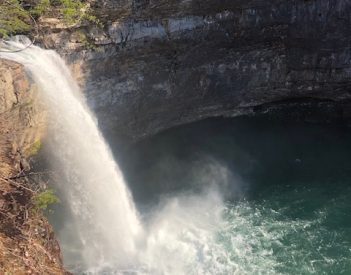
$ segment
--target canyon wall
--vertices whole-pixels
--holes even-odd
[[[84,25],[73,28],[65,28],[47,19],[41,22],[42,44],[49,48],[54,48],[64,55],[84,87],[90,104],[97,114],[101,127],[106,131],[122,134],[129,139],[137,139],[176,125],[213,116],[230,116],[253,113],[273,104],[303,99],[321,102],[326,106],[333,105],[332,110],[342,117],[350,117],[349,106],[351,82],[351,53],[350,49],[351,37],[351,2],[346,0],[321,0],[217,1],[194,0],[182,1],[162,1],[158,0],[118,1],[92,1],[92,6],[103,26]]]
[[[91,2],[91,7],[102,24],[98,25],[92,23],[68,27],[56,18],[42,18],[38,21],[39,35],[36,40],[41,46],[57,50],[65,57],[86,94],[90,105],[96,113],[101,127],[107,135],[119,136],[128,140],[136,140],[174,126],[214,116],[230,116],[268,112],[273,109],[305,118],[312,113],[326,120],[331,119],[351,119],[351,2],[346,0],[269,0],[265,1],[223,0],[179,0],[104,0]],[[24,179],[13,181],[9,179],[29,169],[28,157],[35,151],[45,130],[45,109],[38,99],[38,91],[20,64],[0,60],[0,257],[0,274],[10,270],[21,274],[41,271],[47,274],[64,273],[59,248],[51,229],[44,217],[40,214],[28,216],[32,193],[26,189],[29,183]]]

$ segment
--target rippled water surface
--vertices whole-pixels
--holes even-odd
[[[144,141],[126,150],[119,160],[133,193],[135,201],[146,224],[151,224],[156,241],[166,243],[156,238],[164,234],[175,247],[163,246],[159,249],[167,255],[164,260],[172,266],[161,270],[174,270],[174,258],[180,257],[182,264],[182,271],[186,270],[188,274],[351,274],[351,129],[345,126],[320,125],[294,122],[284,122],[271,118],[213,119],[176,128]],[[158,221],[167,221],[173,230],[154,222],[156,216],[160,216]],[[210,195],[213,190],[220,196],[220,203]],[[155,260],[152,256],[149,260],[150,267]]]

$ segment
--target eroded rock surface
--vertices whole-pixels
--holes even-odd
[[[45,131],[46,121],[46,111],[40,100],[37,88],[31,81],[21,65],[14,62],[0,59],[0,274],[65,274],[60,254],[60,249],[51,227],[41,211],[36,211],[33,207],[32,198],[38,186],[32,186],[33,182],[24,176],[30,168],[27,158],[35,152]]]
[[[48,31],[42,41],[47,47],[55,48],[65,55],[83,84],[90,103],[96,112],[102,128],[122,133],[129,138],[139,138],[175,125],[211,116],[230,115],[253,112],[255,107],[278,101],[305,98],[309,98],[340,104],[340,114],[346,114],[344,103],[350,99],[351,53],[350,49],[351,31],[351,2],[346,0],[326,0],[214,1],[189,0],[185,1],[162,1],[158,0],[95,1],[92,5],[104,24],[104,28],[93,26],[82,26],[75,29],[59,29]]]

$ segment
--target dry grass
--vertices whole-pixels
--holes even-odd
[[[52,228],[41,211],[34,210],[32,200],[33,195],[36,191],[34,186],[28,178],[24,177],[8,179],[19,174],[23,174],[24,159],[27,157],[25,152],[38,140],[43,136],[45,121],[45,112],[38,100],[35,87],[29,84],[22,67],[18,64],[0,60],[0,102],[5,106],[0,113],[0,275],[43,274],[68,274],[63,270],[59,246],[55,238]],[[4,78],[10,71],[11,77]],[[8,98],[17,99],[12,101]]]
[[[25,178],[16,181],[0,178],[0,274],[66,274],[62,267],[59,245],[55,239],[52,228],[44,217],[42,213],[34,210],[31,199],[33,195],[33,191],[26,187],[27,183]]]

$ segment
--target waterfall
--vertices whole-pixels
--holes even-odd
[[[52,221],[60,243],[67,269],[78,274],[115,275],[151,275],[302,274],[350,274],[350,238],[351,226],[349,222],[351,190],[349,182],[350,162],[349,153],[351,132],[344,130],[330,136],[326,131],[309,132],[312,127],[308,124],[308,131],[300,132],[299,126],[288,131],[284,122],[281,130],[272,135],[261,127],[256,129],[257,121],[253,124],[254,132],[246,132],[244,127],[230,128],[230,139],[222,134],[213,139],[213,133],[199,136],[220,152],[226,157],[217,159],[215,154],[201,153],[199,158],[187,160],[182,156],[174,159],[168,154],[158,160],[158,153],[154,154],[160,165],[153,167],[146,165],[147,174],[143,174],[143,167],[138,165],[136,171],[140,177],[140,184],[157,182],[161,185],[171,185],[175,181],[181,181],[186,188],[160,196],[158,203],[149,208],[140,206],[140,215],[136,210],[129,190],[118,166],[98,129],[96,119],[89,110],[83,96],[63,60],[54,51],[44,50],[32,45],[21,51],[29,42],[25,37],[18,37],[11,41],[0,44],[0,57],[21,63],[38,87],[49,114],[47,134],[43,150],[55,175],[54,184],[62,202]],[[248,178],[253,181],[249,192],[244,188],[245,180],[235,173],[240,167],[245,168],[243,174],[249,175],[248,171],[258,169]],[[321,171],[316,156],[322,160],[323,167],[330,167],[318,177],[312,171]],[[315,139],[322,134],[327,138],[316,145]],[[339,148],[334,154],[324,148]],[[296,163],[296,151],[303,160]],[[151,154],[157,151],[147,143]],[[189,138],[190,131],[186,130],[183,137]],[[145,195],[154,191],[143,188]],[[232,138],[233,129],[236,134],[237,142]],[[278,151],[285,158],[275,156]],[[149,154],[148,164],[153,162]],[[180,150],[189,150],[188,145]],[[298,173],[292,177],[291,171]],[[163,173],[168,170],[176,173]]]
[[[44,50],[33,45],[20,52],[29,42],[25,37],[18,37],[1,45],[0,58],[10,59],[22,64],[33,80],[38,86],[49,113],[48,133],[45,139],[48,149],[50,165],[55,173],[57,182],[55,187],[59,192],[62,203],[68,212],[63,215],[63,224],[55,228],[64,257],[64,263],[69,270],[78,273],[103,274],[231,274],[239,269],[232,261],[227,247],[216,239],[220,228],[229,228],[222,219],[223,203],[219,190],[209,188],[195,195],[176,194],[167,198],[149,213],[150,218],[141,222],[128,189],[118,166],[98,129],[95,117],[89,110],[79,87],[72,78],[69,70],[58,54],[51,50]],[[228,182],[230,175],[226,168],[217,163],[208,163],[198,171],[194,171],[198,185],[216,184],[220,181]]]
[[[14,41],[3,43],[0,58],[10,59],[22,64],[39,88],[48,107],[50,120],[47,140],[51,149],[51,160],[54,164],[58,179],[60,189],[69,207],[72,218],[66,226],[66,232],[77,232],[75,243],[80,243],[80,247],[71,248],[72,257],[66,257],[64,262],[79,261],[74,257],[82,257],[84,269],[88,270],[98,267],[108,268],[112,264],[120,267],[129,266],[136,252],[136,241],[142,230],[131,196],[118,166],[112,156],[110,150],[99,131],[95,118],[89,110],[78,86],[72,78],[69,70],[58,54],[50,50],[44,50],[36,46],[32,46],[22,51],[10,52],[5,51],[14,51],[24,48],[29,40],[23,37],[17,37]],[[66,242],[68,248],[70,239],[59,241]]]

